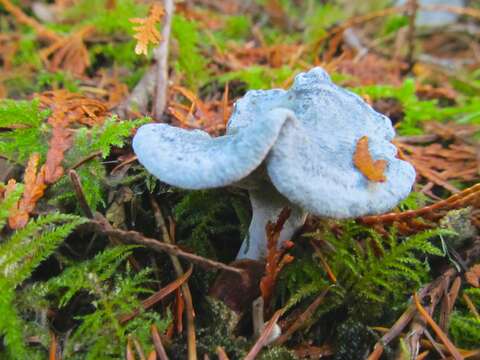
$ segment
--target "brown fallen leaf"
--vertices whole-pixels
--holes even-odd
[[[164,10],[162,6],[157,4],[153,4],[150,9],[149,14],[146,18],[131,18],[130,22],[140,25],[134,27],[133,30],[137,33],[133,36],[137,41],[135,49],[135,53],[139,55],[141,54],[148,55],[148,45],[151,43],[155,45],[161,41],[161,36],[159,31],[157,27],[161,19],[165,14]]]
[[[368,144],[369,140],[367,136],[363,136],[363,137],[359,139],[357,143],[356,148],[354,155],[354,164],[359,170],[368,180],[376,182],[384,182],[386,179],[384,173],[387,162],[384,160],[373,160],[369,151]]]

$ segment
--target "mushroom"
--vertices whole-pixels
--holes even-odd
[[[146,124],[138,130],[133,140],[133,148],[141,164],[158,179],[173,186],[188,189],[200,189],[235,186],[248,190],[253,214],[248,234],[236,258],[262,260],[266,253],[266,241],[265,226],[268,221],[274,221],[285,206],[293,210],[280,235],[280,243],[291,238],[297,229],[302,226],[308,213],[330,218],[350,218],[388,211],[409,194],[415,179],[415,171],[410,164],[396,157],[397,149],[391,142],[395,134],[389,118],[375,111],[357,95],[334,84],[324,70],[318,67],[296,76],[292,87],[288,90],[277,89],[250,91],[236,102],[227,126],[226,135],[213,138],[205,132],[198,130],[191,131],[164,124]],[[368,169],[380,171],[382,176],[376,179],[369,176]],[[357,160],[364,156],[366,171]],[[361,153],[359,143],[363,144]]]

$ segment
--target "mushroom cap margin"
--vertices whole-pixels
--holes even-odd
[[[187,189],[202,189],[226,186],[239,181],[246,177],[260,165],[277,139],[279,133],[287,118],[294,116],[286,109],[276,109],[264,115],[264,119],[253,122],[242,128],[234,134],[213,138],[206,132],[199,130],[192,131],[164,124],[148,124],[139,128],[133,140],[133,149],[139,161],[149,172],[162,181],[171,185]]]

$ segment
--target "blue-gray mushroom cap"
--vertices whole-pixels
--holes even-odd
[[[164,124],[149,124],[141,127],[133,139],[133,148],[139,160],[154,176],[171,185],[188,189],[200,189],[218,187],[234,184],[244,180],[263,164],[266,168],[268,178],[278,191],[293,203],[317,215],[339,218],[354,217],[388,211],[409,194],[415,179],[415,171],[410,164],[397,158],[397,149],[391,142],[394,136],[394,131],[389,119],[371,108],[365,101],[355,94],[335,85],[325,71],[320,68],[314,68],[308,72],[297,75],[293,85],[288,91],[279,89],[250,91],[236,102],[233,113],[228,123],[226,135],[214,138],[205,132],[197,130],[191,131]],[[385,182],[371,182],[352,163],[357,143],[365,135],[369,140],[369,151],[373,159],[386,161]]]

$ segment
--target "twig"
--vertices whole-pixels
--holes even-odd
[[[380,340],[376,343],[374,347],[374,351],[369,355],[368,360],[379,360],[383,352],[385,346],[402,333],[403,329],[408,325],[413,318],[416,313],[414,304],[411,304],[407,309],[397,320],[387,333],[384,334]],[[419,293],[419,297],[423,298],[433,286],[432,283],[422,289]]]
[[[358,218],[358,220],[365,224],[370,225],[378,223],[391,223],[395,221],[401,221],[426,215],[443,208],[452,209],[465,204],[469,201],[475,201],[477,197],[480,197],[480,184],[477,184],[460,192],[446,199],[425,207],[415,210],[410,210],[398,213],[391,213],[375,216],[375,215]]]
[[[291,336],[295,332],[299,329],[306,323],[310,320],[317,309],[323,302],[327,293],[331,287],[328,287],[322,291],[316,298],[307,308],[302,314],[300,314],[291,326],[287,330],[287,331],[278,338],[275,342],[276,345],[280,345],[287,341]]]
[[[177,279],[161,289],[146,299],[142,301],[143,311],[148,309],[164,298],[168,295],[175,291],[178,287],[182,286],[188,279],[192,273],[193,267],[191,265],[187,272]],[[120,316],[120,323],[124,323],[134,318],[140,313],[140,309],[135,309],[131,314]]]
[[[76,163],[72,166],[71,166],[70,170],[74,170],[78,168],[84,164],[85,163],[97,157],[102,155],[102,151],[96,151],[85,157],[81,159]]]
[[[127,341],[126,350],[126,360],[135,360],[135,356],[133,351],[132,349],[131,338],[129,337]]]
[[[155,324],[154,323],[151,327],[151,331],[152,337],[157,354],[159,356],[160,360],[169,360],[162,342],[161,337]]]
[[[229,271],[241,275],[244,273],[242,270],[195,254],[182,250],[178,246],[166,243],[162,243],[155,239],[146,237],[135,231],[126,231],[114,228],[108,222],[103,215],[96,213],[96,220],[91,220],[90,223],[94,227],[95,231],[108,236],[113,236],[126,243],[134,243],[143,245],[157,252],[164,253],[184,258],[191,262],[206,268],[211,268]]]
[[[480,320],[480,315],[473,302],[470,298],[466,293],[462,293],[464,294],[462,296],[469,309],[475,317],[476,319]]]
[[[439,345],[432,336],[429,331],[425,329],[424,333],[426,337],[430,342],[432,346],[442,359],[444,359],[446,358],[442,350]],[[417,360],[422,354],[420,353],[417,357]]]
[[[195,327],[194,320],[194,313],[192,297],[188,284],[183,284],[181,287],[182,292],[185,302],[187,326],[187,342],[188,360],[197,360]],[[167,230],[165,221],[160,208],[154,198],[150,197],[151,203],[154,212],[156,221],[162,232],[164,243],[156,242],[157,245],[168,245],[172,247],[176,247],[174,244],[175,235],[173,225],[168,232]],[[178,277],[182,276],[184,272],[181,264],[178,258],[179,254],[169,253],[174,269]]]
[[[407,9],[409,21],[407,33],[408,48],[407,52],[406,61],[408,65],[407,72],[409,72],[413,69],[414,63],[415,38],[416,22],[415,22],[418,9],[418,5],[417,0],[408,0]]]
[[[171,29],[171,25],[174,11],[174,0],[164,0],[164,8],[165,14],[163,18],[163,26],[161,36],[162,36],[162,40],[158,47],[154,48],[154,57],[156,61],[156,92],[155,100],[153,103],[153,117],[159,121],[165,109],[167,99],[168,77],[168,65],[169,45]]]
[[[453,282],[448,293],[446,291],[443,298],[442,304],[439,323],[442,329],[446,330],[447,328],[448,321],[450,314],[452,311],[460,289],[461,285],[461,279],[458,275]]]
[[[79,205],[86,217],[93,221],[94,221],[95,216],[92,211],[86,200],[80,178],[75,170],[70,170],[68,174],[71,180]],[[132,266],[135,270],[139,271],[141,268],[139,264],[135,259],[133,255],[128,256],[128,260]],[[118,246],[119,240],[114,236],[109,235],[108,238],[111,243]],[[111,226],[106,219],[102,217],[107,225]]]
[[[84,192],[81,183],[80,178],[76,171],[72,169],[68,173],[74,189],[80,207],[87,218],[92,219],[94,218],[94,215],[91,209],[86,200]]]
[[[135,348],[136,351],[139,356],[140,360],[146,360],[145,355],[145,354],[141,345],[137,339],[135,338],[133,338],[133,341]]]
[[[132,109],[138,110],[142,114],[146,114],[149,100],[152,96],[155,88],[155,83],[156,65],[152,65],[143,76],[141,80],[137,84],[134,88],[129,96],[121,103],[116,107],[115,112],[121,117],[126,117]]]
[[[417,294],[412,295],[417,309],[420,314],[432,328],[435,332],[438,337],[446,347],[455,360],[459,360],[463,359],[462,355],[460,354],[458,350],[432,318],[430,315],[421,304]]]
[[[382,354],[385,346],[389,344],[394,339],[401,334],[403,330],[411,321],[416,313],[415,304],[411,304],[395,323],[388,332],[384,334],[380,340],[375,344],[373,352],[369,355],[368,360],[378,360]],[[447,280],[450,281],[450,279],[457,275],[459,271],[454,267],[450,267],[445,272],[432,282],[421,289],[418,293],[417,298],[421,299],[426,296],[437,287]],[[466,260],[465,263],[471,263],[472,261],[480,256],[480,239],[477,239],[463,255]]]
[[[417,314],[412,321],[410,328],[409,335],[406,344],[410,354],[410,358],[413,359],[417,357],[420,351],[420,341],[426,330],[426,324],[423,317],[418,314],[418,308],[417,310]],[[450,283],[451,277],[447,277],[438,282],[437,285],[432,288],[428,295],[429,303],[425,310],[430,316],[434,313],[435,309],[441,298],[448,288]]]

